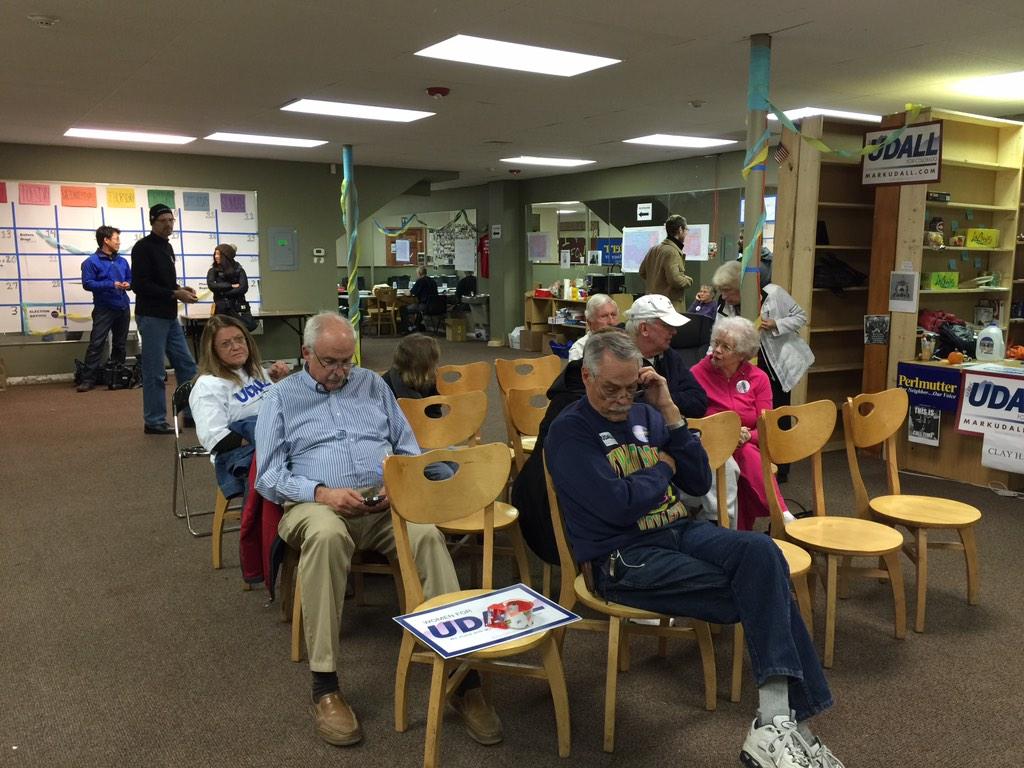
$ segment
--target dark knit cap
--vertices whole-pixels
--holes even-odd
[[[165,213],[173,213],[172,209],[165,204],[159,203],[150,208],[149,213],[149,219],[152,224],[161,215]]]

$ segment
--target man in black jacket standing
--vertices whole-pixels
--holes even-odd
[[[132,288],[136,296],[136,324],[141,336],[142,350],[144,428],[145,434],[173,434],[173,428],[166,421],[165,358],[169,358],[179,384],[192,379],[196,373],[196,366],[177,316],[177,302],[189,304],[197,301],[195,290],[177,285],[174,250],[169,241],[175,222],[173,211],[163,203],[150,207],[151,233],[137,242],[131,251]]]

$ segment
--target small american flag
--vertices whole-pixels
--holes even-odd
[[[790,153],[787,147],[780,142],[773,151],[772,155],[774,160],[781,166],[790,156]]]

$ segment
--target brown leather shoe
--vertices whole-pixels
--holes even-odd
[[[482,689],[478,687],[469,690],[462,696],[453,693],[449,700],[450,705],[461,718],[470,736],[478,743],[484,745],[494,745],[500,743],[503,739],[503,732],[501,722],[492,706],[484,697]]]
[[[322,697],[311,705],[310,709],[314,720],[315,730],[318,736],[328,743],[337,746],[345,746],[355,744],[362,740],[362,732],[358,721],[353,711],[341,697],[339,692],[333,692]]]

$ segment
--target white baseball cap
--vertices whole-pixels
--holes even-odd
[[[626,313],[627,319],[641,321],[660,320],[673,327],[679,327],[689,322],[688,318],[676,311],[670,299],[665,296],[656,294],[650,294],[643,296],[636,300],[632,306]]]

